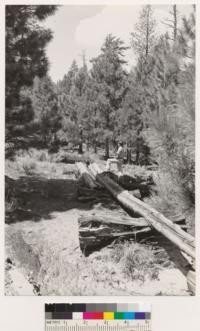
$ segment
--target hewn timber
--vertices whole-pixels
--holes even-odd
[[[93,223],[97,223],[101,225],[109,224],[110,225],[120,225],[132,227],[142,228],[143,227],[149,227],[149,223],[147,222],[145,218],[140,217],[138,218],[134,218],[129,216],[121,215],[117,216],[112,213],[113,212],[109,213],[109,211],[107,216],[99,214],[97,215],[91,215],[83,216],[79,218],[80,224],[79,222],[80,227],[83,227],[92,225]],[[185,224],[179,226],[185,228]]]
[[[133,238],[138,241],[148,238],[150,232],[152,234],[152,229],[144,218],[133,218],[128,215],[119,213],[117,214],[111,210],[108,210],[107,213],[103,212],[98,212],[96,216],[96,214],[84,215],[78,218],[79,228],[79,236],[80,246],[83,252],[88,251],[88,250],[93,251],[101,245],[103,247],[116,238],[125,239]]]
[[[119,217],[113,216],[111,211],[109,216],[100,217],[95,215],[93,216],[86,216],[86,215],[79,217],[78,221],[79,223],[79,234],[80,248],[86,255],[91,252],[110,243],[114,240],[120,238],[120,240],[125,239],[134,238],[134,240],[140,240],[145,238],[147,233],[148,233],[152,230],[146,223],[140,224],[139,221],[134,222],[134,219],[131,224],[123,223]]]
[[[104,198],[111,199],[111,196],[108,191],[105,191],[105,189],[95,188],[92,189],[85,186],[83,185],[88,185],[87,182],[82,185],[80,184],[78,188],[78,196],[82,198],[83,196],[84,198],[87,197],[93,199],[102,199]],[[132,194],[136,197],[140,199],[141,197],[140,191],[138,190],[133,190],[135,191],[131,191],[131,195]]]
[[[124,206],[130,210],[132,210],[140,215],[145,218],[149,225],[154,228],[165,236],[177,246],[184,252],[190,256],[195,260],[195,245],[194,238],[183,230],[177,225],[163,215],[159,212],[142,201],[136,198],[127,191],[122,189],[120,186],[111,179],[109,177],[106,172],[101,169],[96,163],[92,163],[89,167],[98,182],[103,186]]]
[[[93,189],[97,187],[98,186],[96,182],[95,181],[95,180],[92,175],[88,170],[86,165],[85,164],[81,162],[77,162],[76,165],[80,174],[80,175],[83,179],[85,184],[90,188]]]

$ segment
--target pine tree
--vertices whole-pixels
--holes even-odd
[[[179,12],[177,8],[177,5],[172,5],[172,9],[169,11],[170,17],[171,18],[166,19],[163,23],[169,27],[171,31],[173,32],[169,34],[173,36],[171,38],[175,43],[178,37],[178,28],[179,16]]]
[[[70,94],[70,91],[73,85],[77,74],[79,69],[78,70],[78,66],[75,60],[74,59],[69,70],[67,74],[64,75],[63,79],[58,82],[58,92],[62,92],[68,95]]]
[[[74,60],[67,74],[64,76],[63,80],[58,83],[57,88],[60,112],[62,113],[63,119],[63,126],[61,135],[66,137],[67,140],[77,144],[79,141],[80,151],[82,150],[82,130],[80,130],[82,114],[83,110],[83,103],[84,103],[83,99],[85,92],[85,85],[88,78],[88,72],[86,63],[83,64],[83,67],[79,68],[78,67],[75,60]]]
[[[177,38],[176,49],[180,51],[174,52],[174,45],[163,38],[155,49],[154,56],[154,67],[152,72],[154,76],[150,75],[151,81],[155,80],[158,88],[158,100],[156,112],[148,111],[148,117],[147,138],[151,148],[151,151],[156,157],[162,177],[168,177],[168,182],[160,183],[163,192],[159,192],[163,199],[166,208],[177,212],[193,214],[194,206],[195,186],[195,163],[194,150],[195,138],[194,134],[195,130],[195,60],[194,56],[195,42],[195,18],[193,13],[189,19],[183,19],[183,26],[180,32],[181,38]],[[175,202],[170,200],[168,194],[169,190],[171,190],[170,194],[174,194],[176,198]],[[190,55],[188,62],[188,51]]]
[[[84,130],[84,138],[88,145],[88,146],[93,146],[95,154],[97,151],[97,147],[98,141],[101,141],[101,138],[103,134],[103,130],[100,127],[100,117],[97,99],[98,95],[98,90],[97,85],[93,79],[88,75],[88,78],[85,84],[85,90],[82,98],[81,99],[81,109],[80,113],[79,122],[82,126]]]
[[[179,44],[179,50],[180,48],[179,54],[191,62],[192,60],[194,63],[195,55],[195,48],[196,44],[195,39],[195,28],[196,24],[195,13],[195,8],[194,6],[194,10],[191,14],[189,18],[190,19],[183,18],[183,26],[180,32],[180,34],[178,40]]]
[[[62,121],[62,117],[58,105],[58,100],[54,84],[48,76],[41,79],[35,77],[32,93],[32,104],[34,112],[34,120],[39,126],[40,134],[42,138],[44,144],[49,147],[53,144],[57,144],[57,132],[61,127]]]
[[[155,32],[156,22],[153,15],[153,10],[151,5],[147,5],[145,6],[144,6],[140,14],[139,21],[136,23],[135,28],[135,32],[131,32],[131,43],[133,50],[139,57],[143,57],[145,58],[151,53],[156,41],[156,36]]]
[[[93,80],[96,87],[97,93],[97,97],[96,101],[98,105],[98,113],[99,119],[98,123],[99,127],[103,133],[102,138],[105,143],[105,155],[107,159],[109,156],[109,145],[110,141],[116,141],[118,133],[117,124],[117,111],[121,108],[121,104],[127,89],[126,84],[126,80],[127,74],[123,68],[123,64],[126,63],[123,58],[124,51],[128,48],[124,46],[123,41],[111,35],[108,35],[101,49],[101,54],[96,58],[92,60],[92,65],[91,76]]]
[[[7,5],[6,8],[6,127],[7,139],[12,138],[14,126],[17,124],[21,125],[22,119],[26,117],[23,113],[27,109],[23,107],[24,103],[24,98],[22,101],[20,92],[22,88],[31,87],[35,76],[43,77],[46,73],[48,68],[48,61],[45,54],[45,47],[52,37],[52,34],[50,30],[42,28],[38,23],[43,20],[48,16],[53,14],[56,10],[56,6],[16,5]],[[27,122],[31,119],[27,115]]]

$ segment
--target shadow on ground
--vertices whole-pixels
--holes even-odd
[[[90,205],[81,203],[77,200],[78,182],[73,179],[49,179],[41,177],[31,177],[25,176],[14,180],[6,176],[6,221],[7,224],[28,220],[35,221],[36,222],[42,219],[50,219],[53,212],[63,212],[74,208],[81,209],[85,209],[90,208]],[[7,186],[9,180],[9,189]]]

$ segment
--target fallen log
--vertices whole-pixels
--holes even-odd
[[[96,215],[82,216],[79,219],[79,224],[80,228],[82,227],[89,226],[94,224],[98,224],[102,225],[104,224],[117,225],[121,225],[131,227],[138,227],[136,228],[148,227],[149,225],[145,218],[139,217],[141,218],[134,218],[124,215],[120,215],[118,216],[111,213],[109,216],[105,216],[102,212],[102,216],[101,214]],[[184,224],[180,226],[184,228],[186,228]]]
[[[80,162],[77,162],[76,165],[80,174],[81,178],[83,178],[85,185],[86,185],[90,188],[93,189],[97,187],[98,186],[96,182],[89,171],[87,167],[84,163]]]
[[[89,167],[98,182],[108,190],[123,206],[137,213],[146,219],[150,226],[154,228],[161,233],[176,245],[181,250],[190,256],[195,260],[195,245],[194,238],[189,234],[182,230],[179,226],[175,224],[153,208],[147,205],[147,204],[131,195],[128,191],[124,190],[108,176],[106,172],[101,169],[96,163],[92,163]]]
[[[121,239],[127,239],[133,237],[136,241],[147,239],[147,235],[151,230],[151,234],[153,234],[152,229],[144,218],[134,218],[124,215],[115,215],[115,213],[108,211],[109,215],[105,215],[105,210],[104,213],[96,215],[86,215],[79,217],[78,221],[79,225],[79,240],[81,249],[85,252],[87,250],[94,251],[100,244],[102,247],[113,241],[117,237]]]
[[[190,269],[187,275],[187,282],[189,290],[194,294],[196,290],[196,278],[195,271],[191,269],[191,271]]]
[[[136,198],[141,199],[141,194],[139,189],[137,189],[135,190],[129,191],[130,193],[131,194],[136,197]]]
[[[92,199],[100,199],[104,198],[111,199],[111,196],[108,191],[107,193],[104,188],[104,190],[96,189],[91,189],[86,187],[82,185],[79,185],[78,190],[78,196],[82,198],[88,197]],[[141,195],[139,190],[133,190],[135,191],[130,191],[130,193],[139,199],[141,199]]]
[[[122,221],[117,223],[116,224],[116,220],[109,221],[108,217],[101,218],[94,216],[94,217],[83,216],[78,219],[79,227],[79,237],[80,247],[86,256],[87,255],[95,250],[103,247],[109,244],[114,240],[118,239],[123,240],[133,238],[138,241],[145,238],[146,234],[152,230],[149,226],[144,226],[139,224],[139,222],[132,225],[123,224]]]
[[[139,190],[140,194],[142,193],[142,197],[143,195],[144,197],[149,195],[153,185],[154,184],[153,181],[152,177],[143,178],[141,175],[141,177],[137,176],[138,177],[133,177],[127,174],[123,174],[122,176],[118,176],[116,173],[112,172],[108,172],[107,174],[109,178],[116,182],[117,183],[123,188],[130,191],[134,191]]]

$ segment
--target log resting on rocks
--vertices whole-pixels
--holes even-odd
[[[86,215],[79,217],[78,221],[79,225],[79,234],[80,246],[83,251],[88,250],[92,251],[96,249],[99,245],[104,246],[116,238],[125,239],[133,238],[138,241],[146,238],[150,231],[153,235],[153,230],[149,225],[145,218],[133,218],[127,215],[118,215],[112,211],[108,210],[106,214],[104,210],[104,212],[92,215]]]
[[[149,226],[154,228],[161,233],[177,246],[184,252],[190,256],[195,260],[195,242],[194,237],[187,233],[183,230],[178,225],[174,223],[159,212],[142,201],[136,198],[127,191],[122,189],[120,186],[111,179],[109,177],[106,172],[99,167],[96,163],[92,163],[89,168],[95,177],[97,181],[109,191],[124,207],[134,211],[146,219],[149,224]]]

